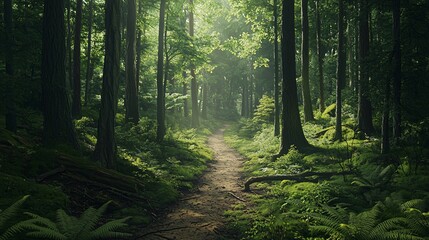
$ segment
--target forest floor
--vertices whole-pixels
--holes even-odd
[[[224,138],[224,127],[209,137],[208,144],[214,153],[214,159],[209,164],[208,168],[202,177],[198,181],[196,188],[192,191],[183,195],[179,201],[139,234],[137,239],[154,240],[168,239],[187,240],[198,240],[231,239],[231,235],[225,228],[226,221],[224,215],[224,211],[230,209],[233,205],[246,201],[242,186],[241,170],[243,157],[233,149],[226,145]]]

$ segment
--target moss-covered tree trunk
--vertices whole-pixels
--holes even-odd
[[[141,62],[142,40],[142,31],[140,26],[137,26],[136,54],[136,82],[137,94],[139,94],[140,82],[140,72]],[[139,0],[138,3],[138,15],[139,17],[142,13],[142,5],[141,0]]]
[[[120,53],[121,49],[120,42],[121,37],[120,18],[120,0],[105,0],[105,26],[106,30],[105,39],[105,53],[103,73],[103,77],[100,112],[98,123],[98,128],[97,141],[94,152],[94,158],[102,163],[102,165],[108,168],[114,168],[117,151],[115,136],[115,117],[117,109],[119,81],[120,59]]]
[[[279,96],[280,98],[279,79],[279,46],[278,41],[279,29],[278,16],[279,18],[278,9],[278,0],[274,0],[274,72],[274,103],[275,107],[274,122],[274,135],[279,137],[280,133],[280,111]]]
[[[316,0],[316,30],[317,52],[318,71],[319,89],[319,110],[322,114],[323,113],[325,109],[324,84],[324,75],[323,70],[324,54],[322,45],[321,30],[321,22],[320,11],[319,0]]]
[[[163,73],[164,63],[163,58],[164,60],[164,39],[165,17],[165,12],[166,0],[161,0],[160,5],[159,21],[158,44],[158,52],[157,75],[157,140],[161,142],[164,138],[165,134],[165,96],[163,80],[164,75]]]
[[[301,66],[302,84],[302,89],[304,112],[304,121],[306,122],[314,120],[313,112],[312,107],[309,80],[309,31],[308,8],[308,0],[301,0],[301,23],[302,27],[301,58],[302,62]]]
[[[83,0],[77,0],[76,5],[76,16],[75,20],[74,39],[73,67],[73,87],[72,110],[72,116],[75,118],[80,118],[82,114],[81,105],[81,71],[80,73],[81,65],[81,42],[82,20],[82,16]]]
[[[136,4],[136,0],[128,0],[127,10],[127,34],[126,39],[127,43],[126,66],[126,84],[125,103],[125,107],[126,113],[125,118],[127,122],[138,123],[139,119],[138,94],[137,90],[136,69],[136,25],[137,19],[136,14],[137,8]]]
[[[4,44],[5,48],[6,85],[5,87],[6,89],[4,97],[5,111],[5,121],[6,129],[13,132],[16,132],[17,128],[16,114],[15,93],[14,70],[14,50],[13,17],[12,0],[4,0],[4,27],[5,37],[6,43]]]
[[[368,67],[369,45],[369,28],[368,13],[369,9],[368,0],[360,0],[360,32],[359,36],[360,40],[360,77],[358,93],[358,129],[367,134],[371,134],[374,130],[372,120],[372,105],[369,99],[369,76]]]
[[[336,116],[335,139],[341,141],[343,137],[342,134],[342,99],[341,92],[344,87],[346,79],[346,59],[345,42],[344,19],[345,15],[344,0],[338,0],[338,4],[339,8],[338,13],[338,49],[337,68],[337,72],[336,95]]]
[[[282,101],[283,106],[282,115],[282,124],[281,143],[279,155],[286,154],[291,146],[294,145],[300,149],[309,145],[303,133],[298,107],[297,85],[296,80],[296,70],[295,47],[295,31],[294,8],[294,0],[283,0],[282,21],[282,66],[283,70]]]
[[[87,47],[87,51],[86,55],[87,59],[86,73],[85,88],[85,95],[84,104],[87,105],[89,100],[90,88],[90,83],[92,79],[92,68],[93,68],[91,60],[92,48],[92,35],[93,15],[93,10],[94,0],[90,0],[89,3],[88,10],[89,14],[88,19],[88,30]]]
[[[196,128],[197,127],[199,126],[199,116],[198,95],[198,88],[195,70],[195,66],[192,62],[190,71],[191,73],[191,92],[192,112],[192,127]],[[190,2],[189,23],[190,27],[189,28],[189,33],[191,38],[193,39],[194,37],[194,5],[193,0],[189,0]]]
[[[65,37],[64,6],[64,0],[44,0],[42,44],[42,64],[41,68],[42,90],[42,104],[44,121],[43,122],[43,140],[45,144],[58,144],[65,143],[70,145],[77,149],[78,144],[72,121],[70,106],[67,94],[66,87],[65,56],[66,58]]]
[[[393,0],[392,4],[393,10],[393,44],[394,42],[393,51],[393,136],[396,142],[401,136],[401,45],[400,22],[400,8],[401,0]]]

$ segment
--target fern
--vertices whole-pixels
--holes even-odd
[[[7,230],[6,227],[6,223],[17,214],[19,209],[29,196],[30,195],[27,195],[22,198],[14,203],[9,207],[6,209],[2,211],[0,211],[0,229],[6,229],[6,232],[1,233],[0,238],[0,240],[4,240],[11,239],[11,237],[19,232],[20,230],[19,228],[15,228],[11,229],[12,227],[8,229]]]
[[[111,202],[109,201],[97,209],[90,207],[78,218],[69,215],[62,209],[57,210],[56,218],[56,222],[51,221],[51,220],[32,213],[25,213],[32,218],[22,222],[17,225],[16,229],[28,229],[27,236],[34,238],[58,240],[74,240],[111,239],[128,237],[132,236],[131,234],[117,231],[116,230],[127,226],[126,221],[130,218],[126,218],[110,221],[96,228],[99,224],[101,218]]]

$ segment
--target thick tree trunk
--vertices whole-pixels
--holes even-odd
[[[126,114],[125,118],[127,122],[131,122],[137,124],[139,120],[138,92],[137,91],[136,68],[136,23],[137,19],[136,14],[137,8],[136,4],[136,0],[128,0],[127,31],[127,40],[126,79],[126,87],[125,104]]]
[[[158,45],[158,53],[157,76],[157,141],[163,141],[166,132],[165,125],[165,96],[163,80],[164,74],[163,75],[164,60],[163,62],[164,56],[164,39],[165,17],[165,12],[166,0],[161,0],[160,7],[159,22]]]
[[[360,13],[360,74],[358,104],[358,129],[367,134],[371,134],[374,130],[372,120],[372,107],[371,103],[369,99],[369,77],[368,66],[369,44],[369,34],[368,11],[368,0],[361,0]]]
[[[65,143],[71,145],[77,149],[79,148],[72,120],[66,88],[65,59],[66,55],[65,42],[64,3],[64,0],[45,0],[44,3],[42,45],[42,66],[41,70],[42,88],[42,101],[44,122],[43,123],[43,142],[48,145]]]
[[[105,53],[103,73],[103,81],[101,97],[101,103],[100,114],[98,122],[98,132],[97,143],[94,152],[94,158],[102,163],[102,165],[108,168],[114,168],[117,150],[115,138],[115,117],[117,109],[119,81],[120,59],[120,53],[121,49],[120,42],[121,37],[120,16],[120,0],[106,0],[105,7],[105,24],[106,28],[105,43]]]
[[[141,26],[137,26],[137,33],[136,52],[136,82],[137,94],[139,94],[140,82],[140,71],[141,63],[142,39],[142,31],[140,27]],[[138,3],[138,15],[139,17],[142,13],[142,5],[141,0],[139,0]]]
[[[345,84],[346,78],[346,55],[345,46],[344,23],[344,19],[345,13],[344,4],[344,0],[338,0],[339,9],[338,14],[338,46],[337,73],[336,96],[336,118],[335,139],[341,141],[342,141],[342,103],[341,92]]]
[[[75,25],[74,38],[74,42],[73,65],[73,88],[72,111],[72,116],[75,118],[80,118],[82,114],[81,111],[81,78],[80,74],[81,74],[80,70],[81,66],[81,40],[82,20],[82,16],[83,0],[77,0],[76,11]]]
[[[245,118],[249,117],[248,116],[248,108],[249,110],[248,103],[249,98],[248,95],[249,91],[248,89],[248,85],[247,81],[243,81],[242,90],[242,101],[241,116]],[[244,76],[243,79],[246,79]]]
[[[73,0],[66,0],[67,4],[67,50],[67,80],[68,78],[67,82],[69,85],[69,91],[73,89],[73,82],[72,67],[73,69],[72,62],[72,37],[71,18],[71,1]]]
[[[393,40],[394,44],[393,51],[393,136],[396,142],[401,136],[401,55],[400,20],[400,0],[393,0]]]
[[[13,19],[12,0],[4,0],[4,16],[5,38],[6,42],[5,47],[5,52],[6,82],[5,89],[6,87],[4,103],[6,111],[5,116],[5,121],[6,129],[12,132],[16,132],[17,128],[16,114],[15,93],[14,70],[14,58],[13,54],[14,48]]]
[[[301,58],[302,62],[301,66],[302,82],[302,93],[303,97],[304,115],[304,121],[306,122],[314,120],[313,112],[312,107],[310,90],[309,81],[309,32],[308,9],[308,0],[301,0],[301,21],[302,27]]]
[[[298,107],[298,102],[296,78],[295,44],[295,31],[294,8],[294,0],[283,0],[282,29],[282,55],[283,81],[282,102],[283,106],[282,115],[282,122],[281,145],[279,155],[286,154],[291,146],[294,145],[300,149],[309,145],[303,133]]]
[[[279,28],[278,19],[279,16],[278,11],[278,0],[274,0],[274,72],[275,70],[274,77],[274,103],[275,107],[274,128],[274,135],[279,137],[280,133],[280,108],[279,99],[280,95],[279,82],[279,48],[278,39],[279,31],[278,26]]]
[[[198,96],[198,88],[196,76],[195,71],[195,65],[191,63],[191,78],[192,76],[191,83],[191,92],[192,112],[192,127],[196,128],[197,127],[199,126],[199,117]],[[190,24],[189,31],[190,36],[193,40],[194,36],[194,5],[193,0],[189,0],[190,2],[189,23]]]
[[[324,85],[323,62],[324,60],[323,55],[324,55],[322,47],[321,30],[321,21],[319,5],[319,0],[316,0],[316,25],[317,45],[317,53],[318,67],[319,87],[319,110],[322,114],[324,112],[325,108]]]
[[[92,80],[92,64],[91,60],[92,42],[92,34],[93,14],[93,8],[94,0],[90,0],[89,3],[88,9],[89,13],[88,22],[88,32],[87,53],[87,61],[86,72],[85,93],[85,105],[87,105],[89,100],[89,94],[90,90],[89,89],[90,83]]]

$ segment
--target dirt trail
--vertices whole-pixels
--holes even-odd
[[[220,129],[208,139],[208,144],[215,153],[214,159],[209,165],[208,169],[199,181],[196,191],[185,195],[179,201],[163,218],[144,229],[140,239],[151,240],[173,239],[182,240],[203,240],[228,239],[227,232],[223,231],[224,221],[223,213],[233,205],[239,203],[245,198],[242,191],[240,176],[240,171],[242,163],[242,158],[237,152],[226,145],[223,137],[224,129]]]

